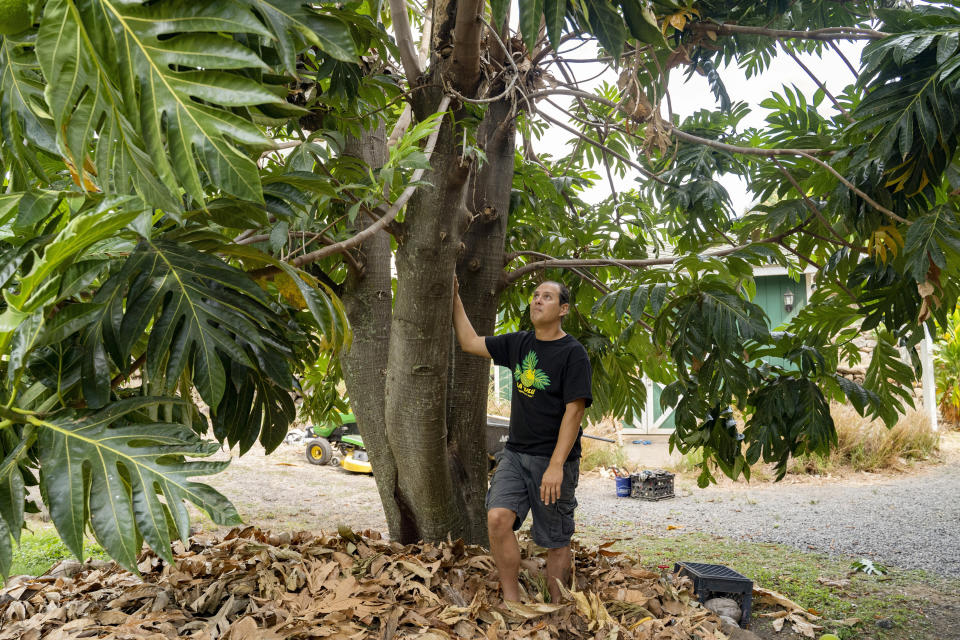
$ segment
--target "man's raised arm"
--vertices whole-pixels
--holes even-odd
[[[492,357],[487,349],[484,337],[478,336],[466,314],[464,307],[459,295],[459,282],[454,276],[453,313],[453,323],[456,336],[462,350],[473,355],[489,358]]]

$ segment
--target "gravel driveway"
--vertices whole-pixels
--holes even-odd
[[[960,577],[960,438],[951,436],[948,463],[909,474],[885,475],[858,474],[844,479],[787,479],[780,483],[735,484],[727,482],[700,490],[689,479],[678,484],[677,498],[657,502],[615,497],[614,480],[584,473],[578,489],[578,523],[620,537],[635,534],[674,535],[695,531],[760,542],[773,542],[836,555],[867,557],[902,568],[920,568],[945,576]],[[386,525],[373,477],[351,474],[338,468],[313,466],[305,461],[302,446],[284,445],[269,457],[256,449],[232,463],[226,471],[207,480],[234,501],[245,521],[276,530],[335,530],[339,523],[386,532]],[[679,528],[668,531],[669,524]]]
[[[922,569],[945,576],[960,577],[960,463],[955,461],[914,475],[903,475],[841,480],[754,485],[750,486],[695,488],[678,491],[678,498],[654,502],[616,497],[613,479],[583,477],[578,490],[578,521],[594,526],[607,527],[618,536],[636,533],[667,535],[695,531],[758,542],[772,542],[829,554],[863,557],[906,569]],[[668,533],[667,525],[680,527]]]

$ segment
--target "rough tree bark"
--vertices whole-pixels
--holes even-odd
[[[411,524],[406,523],[394,497],[396,491],[398,467],[387,440],[384,410],[384,392],[388,359],[392,309],[390,237],[386,231],[380,231],[357,248],[362,271],[350,270],[344,288],[343,301],[353,332],[353,341],[350,349],[340,359],[349,398],[355,399],[352,406],[371,461],[377,470],[375,478],[392,539],[400,539]],[[388,158],[384,125],[382,121],[377,127],[364,131],[359,138],[348,138],[345,154],[358,158],[374,169],[382,166]],[[366,216],[358,216],[355,225],[357,231],[371,223]]]
[[[393,455],[401,467],[395,497],[405,521],[412,523],[413,529],[403,531],[402,541],[464,536],[462,514],[456,510],[450,470],[447,461],[446,398],[452,310],[452,283],[460,234],[458,227],[464,213],[463,198],[469,167],[462,165],[450,117],[445,117],[431,162],[433,168],[425,177],[433,187],[419,189],[408,204],[396,253],[397,293],[390,338],[385,409],[388,439]],[[439,101],[439,91],[425,97],[413,108],[419,118]]]
[[[463,250],[457,266],[461,298],[468,315],[479,335],[494,335],[503,268],[504,249],[515,156],[515,129],[511,106],[504,101],[490,104],[476,138],[487,157],[487,163],[473,176],[466,195],[467,209],[472,218],[462,240]],[[485,429],[490,360],[470,355],[454,346],[447,406],[449,457],[461,510],[465,514],[467,538],[486,542],[485,496],[487,469],[486,436]]]

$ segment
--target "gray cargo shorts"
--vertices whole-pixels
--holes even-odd
[[[532,538],[537,545],[546,548],[559,548],[568,546],[575,529],[574,513],[577,503],[575,492],[579,477],[579,459],[571,460],[564,463],[560,499],[548,506],[540,499],[540,485],[542,476],[549,464],[549,457],[528,455],[504,449],[501,454],[486,497],[486,509],[507,508],[516,514],[513,530],[518,530],[529,512],[533,514]]]

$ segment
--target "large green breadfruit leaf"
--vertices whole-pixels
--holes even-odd
[[[210,418],[217,441],[224,442],[231,448],[237,447],[240,455],[246,453],[258,439],[268,454],[283,442],[289,426],[296,417],[296,407],[288,389],[272,383],[253,371],[234,362],[224,364],[229,373],[224,396]]]
[[[188,368],[203,400],[214,410],[222,399],[227,383],[222,357],[257,372],[283,388],[289,388],[292,382],[290,366],[292,353],[284,333],[283,311],[272,306],[269,296],[242,271],[213,256],[184,244],[165,241],[142,241],[120,270],[101,287],[92,302],[103,305],[98,318],[88,327],[84,342],[83,371],[84,395],[89,406],[100,408],[108,403],[111,396],[111,358],[115,367],[125,369],[136,345],[149,330],[144,365],[147,379],[169,393],[176,388],[182,372]]]
[[[244,5],[250,7],[260,16],[273,37],[273,43],[283,66],[288,73],[297,74],[296,55],[299,48],[305,45],[315,46],[332,57],[345,62],[355,62],[357,58],[356,47],[348,24],[342,20],[319,9],[302,0],[241,0]]]
[[[30,472],[23,465],[25,454],[36,438],[35,428],[30,425],[25,426],[11,425],[0,432],[0,451],[4,456],[0,466],[0,575],[8,576],[12,563],[12,548],[11,539],[19,542],[21,531],[25,525],[26,487],[25,477],[35,484],[35,480]]]
[[[29,419],[37,430],[41,489],[59,534],[73,553],[81,558],[84,529],[88,523],[96,539],[112,557],[129,570],[136,572],[136,560],[144,540],[160,555],[172,563],[171,531],[184,540],[189,536],[189,518],[184,501],[189,501],[206,512],[215,522],[225,525],[238,524],[240,519],[232,504],[212,487],[190,480],[195,476],[217,473],[227,466],[227,461],[191,461],[186,457],[208,457],[218,449],[217,443],[200,440],[186,425],[150,422],[143,410],[159,404],[177,402],[173,399],[137,397],[118,401],[97,412],[68,411],[49,420]]]
[[[52,0],[46,6],[35,46],[46,83],[45,98],[57,127],[59,147],[83,185],[123,193],[132,185],[151,201],[174,211],[178,207],[175,196],[183,189],[198,202],[204,202],[204,183],[212,183],[224,191],[247,200],[263,201],[254,153],[271,145],[257,126],[238,113],[257,105],[283,102],[276,94],[240,71],[263,70],[267,68],[255,53],[224,33],[243,33],[271,37],[252,11],[234,2],[194,2],[168,0],[152,3],[99,0]]]
[[[836,445],[836,431],[827,400],[817,385],[811,380],[783,377],[763,386],[750,395],[748,403],[756,409],[748,420],[744,432],[745,439],[750,443],[746,455],[747,463],[752,464],[762,458],[766,462],[775,462],[778,480],[786,473],[789,456],[807,453],[828,454],[831,445]]]
[[[28,151],[26,141],[49,154],[57,154],[54,123],[39,105],[43,104],[44,83],[32,44],[5,37],[0,44],[0,129],[3,141],[0,146],[9,168],[21,184],[26,183],[31,172],[48,183],[49,179],[35,154]]]

